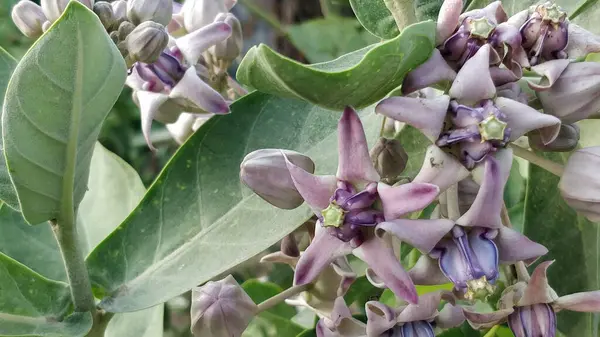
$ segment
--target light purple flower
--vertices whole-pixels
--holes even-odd
[[[600,163],[600,146],[596,146],[580,149],[572,153],[568,160],[558,186],[562,196],[568,205],[587,218],[591,221],[595,222],[600,221],[600,182],[598,172],[598,166]]]
[[[321,317],[315,328],[317,337],[367,337],[366,330],[366,325],[358,320],[352,317],[352,313],[346,304],[343,297],[338,297],[335,301],[334,309],[330,315]]]
[[[546,274],[547,269],[554,261],[546,261],[537,266],[528,282],[520,282],[506,289],[499,303],[499,310],[491,313],[480,313],[471,308],[463,308],[465,316],[471,325],[475,328],[488,328],[508,320],[509,325],[516,337],[542,336],[547,337],[555,336],[556,330],[556,317],[555,312],[562,310],[568,310],[582,312],[600,312],[600,291],[583,292],[559,297],[549,285]]]
[[[338,125],[339,164],[336,176],[314,176],[288,161],[288,168],[297,189],[319,219],[314,239],[300,259],[295,274],[295,284],[305,284],[311,282],[328,265],[337,258],[353,252],[367,263],[395,294],[414,303],[417,299],[416,290],[406,272],[402,267],[384,231],[373,231],[380,222],[397,218],[405,214],[422,209],[434,200],[439,190],[435,185],[420,183],[413,183],[392,187],[378,182],[380,178],[371,161],[362,124],[356,112],[351,108],[346,108]],[[381,200],[383,210],[376,209],[374,205],[377,200]]]
[[[489,62],[491,47],[487,43],[471,58],[467,61],[454,80],[448,95],[427,98],[393,97],[384,100],[377,105],[376,111],[395,120],[406,123],[421,130],[431,141],[436,142],[438,146],[456,149],[463,163],[470,169],[483,160],[490,154],[505,146],[507,142],[512,141],[533,130],[539,130],[543,143],[550,143],[556,138],[560,129],[560,121],[556,117],[544,114],[520,102],[503,97],[496,97],[497,92],[490,71]],[[452,123],[445,127],[448,114]]]

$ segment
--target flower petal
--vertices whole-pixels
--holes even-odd
[[[142,132],[148,146],[152,151],[157,151],[152,144],[150,136],[151,131],[152,123],[159,111],[161,105],[163,105],[169,98],[168,96],[161,93],[157,93],[146,91],[137,91],[136,93],[139,103],[141,112]]]
[[[409,270],[409,274],[411,278],[416,284],[421,285],[436,285],[445,284],[450,282],[446,276],[442,272],[437,261],[426,255],[422,255],[417,261],[417,263]]]
[[[570,63],[571,61],[567,59],[557,59],[544,62],[533,67],[530,69],[542,77],[538,83],[533,83],[529,80],[528,83],[529,87],[537,91],[542,91],[550,89]]]
[[[227,103],[221,95],[206,83],[198,76],[194,67],[190,67],[185,73],[183,77],[173,88],[169,96],[170,98],[177,99],[182,99],[207,112],[218,114],[226,114],[230,111]]]
[[[495,325],[505,321],[508,316],[515,310],[510,308],[487,313],[482,313],[470,310],[470,309],[463,307],[463,312],[465,317],[473,328],[478,329],[490,328]]]
[[[497,25],[508,20],[508,16],[504,10],[501,1],[494,1],[485,7],[481,9],[477,9],[465,12],[460,16],[459,20],[461,21],[467,17],[471,17],[476,18],[485,17]]]
[[[449,104],[450,99],[447,95],[443,95],[433,98],[391,97],[383,100],[376,106],[375,111],[395,120],[406,123],[418,129],[428,138],[433,142],[437,140],[442,130]]]
[[[485,161],[485,170],[482,183],[478,193],[472,205],[467,212],[455,222],[459,225],[469,227],[501,228],[502,224],[500,216],[500,212],[503,204],[503,199],[504,187],[510,173],[510,166],[507,171],[499,164],[498,160],[489,155]]]
[[[352,252],[352,248],[349,243],[340,240],[327,229],[316,231],[315,237],[304,253],[301,255],[296,267],[294,278],[294,285],[303,285],[311,282],[326,268],[336,259]],[[316,226],[321,226],[318,222]]]
[[[299,259],[299,257],[295,257],[287,255],[280,251],[263,256],[260,260],[261,263],[283,263],[295,268],[296,265]]]
[[[195,65],[198,61],[204,52],[214,45],[227,39],[232,34],[232,28],[227,24],[223,22],[214,22],[181,37],[175,40],[176,45],[184,56],[189,65]]]
[[[506,115],[508,124],[511,129],[511,141],[515,140],[527,133],[534,130],[541,132],[542,138],[545,144],[551,143],[558,135],[560,130],[560,120],[552,115],[542,113],[524,104],[502,97],[497,97],[495,103],[497,108]]]
[[[547,253],[548,249],[542,245],[535,242],[518,232],[512,229],[505,227],[499,229],[499,235],[494,239],[499,251],[499,258],[502,263],[510,264],[515,263],[518,261],[525,261],[529,264],[533,263],[537,258]]]
[[[378,182],[380,178],[371,161],[363,125],[358,115],[354,109],[350,107],[346,107],[338,124],[338,145],[339,161],[337,175],[338,179],[353,183],[358,182]]]
[[[286,163],[295,186],[298,191],[317,216],[321,216],[321,211],[327,208],[330,202],[330,198],[335,192],[337,185],[337,180],[335,176],[319,176],[313,175],[294,164],[286,157]]]
[[[589,292],[582,292],[568,295],[560,297],[554,302],[553,307],[559,310],[568,310],[582,312],[600,312],[600,291],[591,291]]]
[[[355,251],[358,256],[367,263],[372,270],[376,273],[377,277],[383,280],[386,286],[394,292],[398,296],[411,303],[418,303],[418,297],[415,286],[408,274],[404,269],[394,252],[390,238],[381,238],[374,236],[364,241]]]
[[[413,180],[414,183],[430,183],[439,186],[440,192],[444,191],[450,186],[457,183],[469,176],[469,172],[455,157],[450,155],[435,145],[432,145],[427,148],[426,156],[420,171]]]
[[[491,77],[489,68],[490,50],[490,46],[487,44],[482,47],[479,50],[472,58],[467,61],[457,75],[450,89],[449,94],[453,99],[457,99],[460,104],[470,105],[474,105],[484,99],[490,99],[494,97],[496,93],[495,86]]]
[[[403,242],[405,242],[418,249],[425,254],[429,253],[435,246],[454,226],[454,222],[446,219],[430,220],[417,220],[400,219],[381,223],[376,227],[376,231],[383,230],[392,234],[397,237]]]
[[[519,12],[508,18],[507,23],[513,26],[520,29],[523,24],[528,20],[529,16],[529,11],[530,10],[526,9],[524,10]]]
[[[518,306],[525,306],[544,303],[552,303],[558,299],[558,296],[550,286],[548,282],[546,273],[548,268],[554,261],[546,261],[541,263],[537,266],[532,274],[527,286],[523,293],[523,295],[518,302]]]
[[[469,244],[478,263],[473,265],[475,274],[474,277],[479,278],[483,275],[485,275],[488,281],[493,281],[499,276],[498,263],[498,249],[494,242],[486,237],[490,230],[479,228],[473,228],[468,234]]]
[[[440,291],[435,291],[419,296],[419,304],[410,304],[403,309],[399,314],[397,318],[397,323],[405,323],[415,321],[430,321],[436,317],[438,313],[438,308],[444,292]]]
[[[416,91],[433,85],[442,81],[453,81],[456,76],[456,72],[451,68],[443,57],[438,49],[435,48],[431,56],[427,61],[408,73],[403,82],[401,90],[403,95],[406,95]],[[444,4],[454,1],[461,1],[459,0],[454,0],[450,1],[445,1]]]
[[[380,336],[388,330],[392,328],[396,325],[396,314],[395,310],[388,306],[382,303],[375,301],[370,301],[365,304],[365,308],[367,319],[367,336]]]
[[[445,0],[443,2],[438,15],[437,24],[437,29],[436,44],[439,45],[441,44],[454,33],[459,22],[459,18],[463,7],[463,3],[462,0]]]
[[[436,327],[443,329],[447,329],[459,326],[465,321],[465,316],[461,307],[450,304],[452,303],[447,303],[439,313],[435,319]]]
[[[442,251],[439,260],[439,266],[442,271],[451,282],[455,284],[455,288],[460,289],[467,289],[467,281],[470,281],[472,278],[469,267],[466,262],[464,256],[457,243],[451,239],[444,239],[436,246]]]
[[[566,51],[570,59],[575,59],[586,56],[590,53],[596,53],[600,52],[600,37],[573,23],[569,23],[568,32],[569,37],[569,41],[565,51]]]
[[[439,192],[439,188],[435,185],[424,183],[410,183],[392,187],[383,183],[379,183],[377,188],[383,207],[384,215],[386,220],[391,220],[396,219],[406,214],[423,209],[429,205],[437,196]]]

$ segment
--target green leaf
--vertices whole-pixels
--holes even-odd
[[[296,336],[297,337],[317,337],[315,329],[308,329],[304,331]]]
[[[104,333],[104,337],[123,337],[127,336],[138,337],[163,337],[164,328],[163,325],[164,305],[160,303],[160,305],[143,310],[129,313],[123,313],[115,315],[110,321]]]
[[[395,39],[367,47],[329,62],[312,65],[304,65],[278,54],[264,44],[254,47],[247,53],[237,72],[238,79],[243,83],[263,92],[283,97],[303,99],[317,105],[334,110],[341,110],[348,105],[360,108],[368,106],[383,98],[391,91],[400,86],[407,73],[428,59],[435,45],[435,22],[423,22],[408,27]]]
[[[3,153],[3,147],[1,139],[0,140],[0,199],[10,206],[10,207],[18,209],[19,205],[15,190],[9,176],[8,171]],[[17,62],[10,54],[0,47],[0,103],[3,103],[6,90],[10,77],[17,65]],[[2,109],[0,107],[0,117],[2,113]],[[0,127],[0,138],[2,133]]]
[[[262,282],[255,279],[245,281],[241,286],[257,305],[258,304],[278,294],[284,290],[276,284],[268,282]],[[296,315],[296,311],[293,307],[289,306],[284,303],[280,303],[266,311],[276,315],[280,316],[286,319],[290,319]]]
[[[246,330],[243,332],[242,337],[272,337],[291,336],[295,336],[303,332],[305,329],[299,325],[289,320],[268,312],[264,312],[253,318]]]
[[[351,52],[365,47],[379,41],[375,36],[364,30],[358,21],[352,18],[348,18],[333,16],[329,16],[326,18],[316,19],[303,22],[299,24],[290,26],[287,31],[292,42],[304,55],[308,61],[312,63],[329,61]]]
[[[91,314],[87,313],[76,314],[68,318],[63,322],[58,321],[67,312],[71,304],[69,287],[66,283],[54,281],[45,278],[5,255],[0,254],[0,306],[0,336],[51,336],[55,337],[64,336],[74,337],[86,335],[92,324]]]
[[[396,134],[395,138],[400,141],[408,156],[408,162],[405,169],[401,174],[412,179],[417,175],[423,164],[426,153],[426,149],[432,142],[417,129],[405,124],[400,131]]]
[[[86,192],[91,156],[103,121],[117,99],[125,80],[126,70],[122,56],[105,31],[97,16],[80,2],[71,2],[59,20],[37,41],[20,62],[14,72],[7,89],[2,124],[5,155],[11,179],[14,183],[24,218],[31,224],[37,224],[53,218],[68,222]]]
[[[559,181],[558,177],[534,165],[529,165],[529,176],[527,188],[525,207],[525,225],[524,232],[529,238],[546,246],[550,251],[542,260],[557,260],[548,271],[549,278],[551,285],[560,296],[583,291],[599,289],[600,262],[598,253],[600,241],[600,226],[587,220],[578,214],[565,203],[560,194],[557,186]],[[568,336],[592,336],[598,327],[591,314],[564,311],[558,314],[558,328]],[[546,158],[562,163],[566,162],[569,153],[536,153]]]
[[[280,210],[265,202],[239,182],[239,165],[246,154],[258,148],[285,148],[305,153],[315,161],[318,174],[333,174],[337,169],[337,121],[340,115],[303,101],[275,97],[256,92],[239,99],[231,107],[233,114],[211,118],[177,152],[151,187],[141,203],[123,223],[87,257],[92,283],[107,295],[99,306],[109,311],[135,311],[161,303],[202,283],[226,271],[271,246],[305,221],[312,213],[306,205],[291,211]],[[367,135],[372,145],[377,138],[381,121],[370,108],[362,113]]]
[[[377,300],[378,296],[379,298],[383,292],[383,290],[372,285],[369,280],[365,276],[361,276],[356,279],[352,284],[348,290],[344,298],[348,306],[349,306],[356,302],[358,307],[360,308],[364,307],[365,303],[371,300]]]

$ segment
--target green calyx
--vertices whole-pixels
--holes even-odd
[[[321,212],[323,219],[323,227],[334,227],[338,228],[343,225],[346,211],[342,209],[335,201],[330,203],[328,207]]]
[[[492,32],[496,28],[487,18],[483,17],[478,19],[470,19],[469,24],[470,22],[470,33],[471,37],[476,37],[484,39],[487,39]]]
[[[490,140],[504,140],[504,136],[507,123],[497,118],[495,115],[491,114],[487,118],[480,122],[478,126],[481,137],[482,142]]]
[[[470,301],[474,301],[478,299],[480,300],[484,300],[495,291],[495,287],[487,281],[486,275],[479,279],[471,280],[466,283],[468,288],[465,294],[465,298]]]
[[[542,21],[548,21],[554,24],[558,24],[562,22],[567,18],[567,14],[562,8],[555,4],[549,6],[545,5],[541,5],[538,11],[542,16]]]

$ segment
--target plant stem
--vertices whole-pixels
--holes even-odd
[[[446,190],[447,208],[448,218],[453,221],[456,221],[461,216],[460,212],[458,192],[458,186],[459,185],[455,184],[451,186]]]
[[[74,221],[61,221],[51,220],[50,224],[55,237],[58,243],[65,267],[70,288],[75,311],[80,312],[95,311],[95,301],[91,289],[91,284],[89,280],[88,272],[84,261],[83,254],[80,248],[77,238],[77,229]]]
[[[303,284],[305,285],[294,286],[289,288],[273,297],[270,298],[259,304],[258,305],[258,311],[259,313],[267,310],[284,301],[284,300],[303,292],[310,288],[313,284]]]
[[[514,264],[515,268],[516,274],[518,280],[527,282],[530,278],[530,276],[525,265],[523,261],[520,261]],[[501,219],[503,224],[507,227],[512,229],[513,228],[506,205],[505,206],[504,202],[501,211]]]
[[[514,144],[509,145],[513,149],[513,153],[517,156],[529,161],[529,162],[546,170],[560,177],[564,171],[564,167],[560,164],[555,162],[539,156],[533,152]]]
[[[284,27],[278,19],[270,13],[266,12],[259,6],[254,3],[250,0],[239,0],[240,4],[241,3],[251,12],[262,19],[278,32],[277,33],[283,36],[288,36],[287,32]]]
[[[499,325],[495,325],[483,336],[486,337],[492,337],[496,335],[496,331],[498,330],[500,326]]]
[[[319,0],[321,11],[324,17],[328,17],[330,14],[330,10],[328,0]]]

